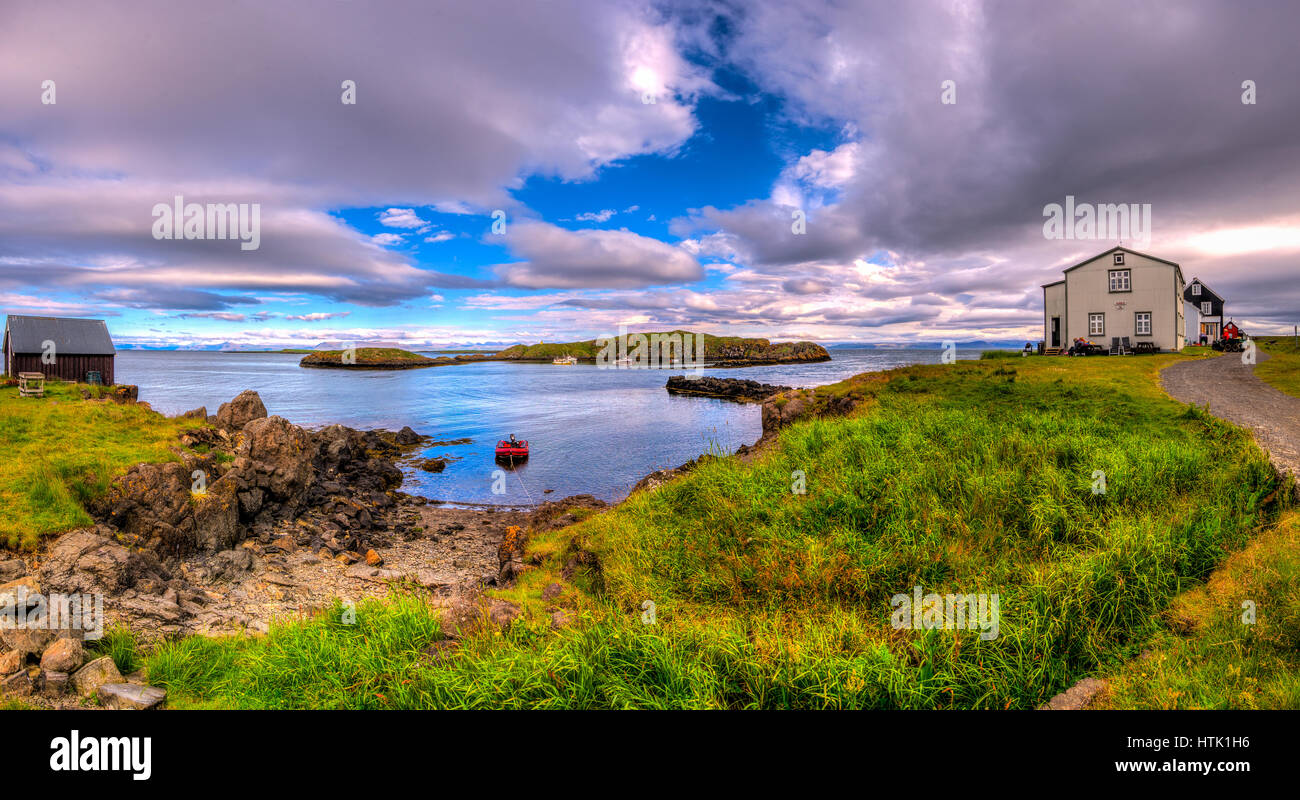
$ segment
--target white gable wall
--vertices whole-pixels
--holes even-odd
[[[1144,341],[1151,342],[1165,350],[1181,350],[1184,344],[1185,328],[1182,292],[1184,287],[1177,268],[1172,265],[1124,250],[1125,264],[1115,266],[1112,252],[1107,252],[1065,273],[1065,290],[1067,346],[1078,336],[1109,347],[1112,337],[1129,337],[1132,344]],[[1127,291],[1111,291],[1110,274],[1111,270],[1129,270],[1129,287]],[[1152,316],[1150,334],[1137,334],[1137,312],[1149,312]],[[1099,334],[1090,333],[1089,314],[1103,314],[1104,330]]]

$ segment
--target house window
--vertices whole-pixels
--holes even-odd
[[[1100,336],[1104,335],[1104,322],[1105,316],[1102,312],[1088,315],[1089,333],[1090,336]]]
[[[1125,262],[1124,257],[1124,253],[1120,252],[1114,253],[1113,263],[1116,265],[1123,265]]]
[[[1193,283],[1191,294],[1194,296],[1200,296],[1201,292],[1201,285],[1198,283]]]
[[[1151,312],[1137,312],[1135,316],[1135,332],[1137,336],[1150,336],[1152,333],[1152,316]]]
[[[1131,290],[1130,274],[1130,270],[1113,270],[1109,272],[1109,278],[1110,292],[1126,292]]]
[[[1212,315],[1212,301],[1203,301],[1201,304],[1201,314],[1207,316]]]

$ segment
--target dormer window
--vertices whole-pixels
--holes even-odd
[[[1126,292],[1131,291],[1131,279],[1130,270],[1111,270],[1109,273],[1109,292]]]

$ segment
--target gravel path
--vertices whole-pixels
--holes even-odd
[[[1238,354],[1226,354],[1218,357],[1175,364],[1161,371],[1161,381],[1164,389],[1171,397],[1182,402],[1208,406],[1212,415],[1252,431],[1259,445],[1265,450],[1280,471],[1288,471],[1300,478],[1300,399],[1286,394],[1267,384],[1254,375],[1252,367],[1243,364]],[[1257,357],[1261,362],[1270,358],[1266,353],[1258,352]]]

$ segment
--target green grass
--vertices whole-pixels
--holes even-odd
[[[1255,339],[1258,346],[1272,357],[1256,364],[1254,372],[1258,377],[1278,389],[1288,394],[1300,397],[1300,348],[1293,337],[1260,337]]]
[[[141,406],[82,400],[81,390],[102,394],[102,388],[47,381],[45,398],[21,398],[16,387],[0,387],[0,543],[11,548],[35,549],[41,537],[93,523],[84,506],[90,500],[105,493],[112,479],[136,463],[177,460],[169,448],[183,429],[198,425],[201,421],[168,419]]]
[[[1113,708],[1208,709],[1300,708],[1300,516],[1292,512],[1275,528],[1264,533],[1243,550],[1234,554],[1206,585],[1179,597],[1166,614],[1172,629],[1159,632],[1152,640],[1149,653],[1122,666],[1113,677],[1098,706]],[[1254,603],[1255,623],[1245,622],[1247,600]]]
[[[1155,372],[1178,355],[1138,359],[1027,359],[1017,363],[969,361],[860,376],[818,393],[825,398],[853,396],[864,402],[851,418],[806,420],[783,431],[775,445],[749,464],[733,458],[708,459],[683,479],[530,543],[530,558],[541,563],[502,595],[525,606],[523,621],[506,633],[474,635],[439,661],[423,652],[440,639],[436,613],[414,597],[359,605],[356,626],[341,625],[334,614],[277,625],[265,638],[185,639],[146,654],[151,680],[167,686],[180,704],[227,707],[434,708],[1033,708],[1082,677],[1115,670],[1165,629],[1165,613],[1178,594],[1196,587],[1279,511],[1277,478],[1248,434],[1168,399],[1158,388]],[[1000,596],[1000,635],[986,642],[970,631],[897,631],[889,625],[890,597],[919,585],[926,592],[995,593]],[[580,623],[551,632],[540,589],[554,580],[566,585],[564,602]],[[640,621],[645,600],[656,603],[656,625]],[[791,492],[793,472],[805,473],[806,495]],[[1106,472],[1106,494],[1091,491],[1096,470]]]

